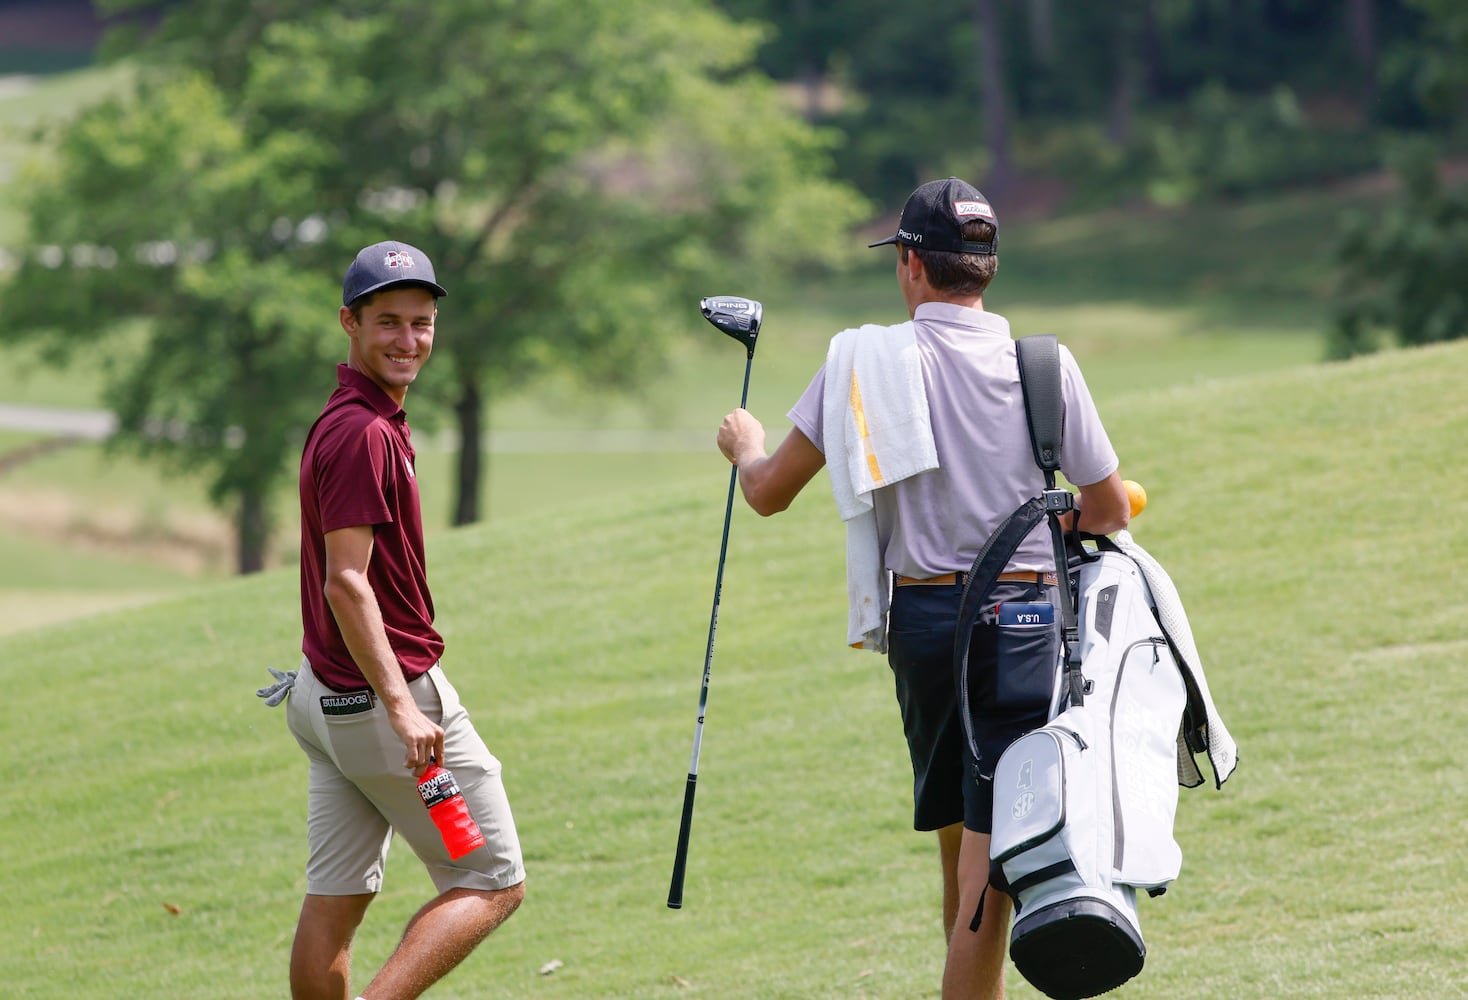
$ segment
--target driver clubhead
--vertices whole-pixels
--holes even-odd
[[[728,336],[743,343],[752,357],[762,318],[762,306],[760,302],[746,298],[730,296],[721,296],[701,299],[700,308],[704,317]]]

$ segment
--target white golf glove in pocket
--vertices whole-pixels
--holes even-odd
[[[256,690],[256,696],[264,699],[267,707],[275,707],[279,705],[285,700],[294,684],[298,673],[297,669],[281,672],[273,667],[266,667],[275,679],[275,683]]]

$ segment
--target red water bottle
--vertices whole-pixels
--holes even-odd
[[[436,759],[431,757],[429,766],[419,778],[418,789],[431,818],[441,834],[451,860],[455,860],[486,844],[484,836],[472,817],[452,773],[436,763]]]

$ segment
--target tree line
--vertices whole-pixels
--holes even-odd
[[[1341,244],[1342,275],[1362,274],[1342,299],[1333,346],[1341,356],[1370,347],[1385,327],[1410,340],[1458,336],[1464,309],[1451,267],[1431,268],[1463,246],[1463,204],[1431,168],[1459,143],[1468,19],[1453,0],[1070,0],[938,0],[920,5],[804,0],[435,0],[217,0],[208,4],[97,0],[107,14],[151,13],[152,31],[116,31],[106,48],[137,66],[135,85],[52,130],[46,162],[22,181],[32,243],[0,296],[0,309],[34,327],[57,361],[122,342],[105,388],[123,447],[208,476],[213,500],[235,514],[239,570],[261,569],[275,518],[269,499],[293,473],[301,436],[329,391],[340,344],[330,333],[340,269],[358,247],[390,235],[428,246],[451,286],[453,328],[415,395],[450,412],[459,437],[454,524],[479,520],[485,433],[494,399],[546,371],[566,370],[601,385],[633,387],[655,370],[683,304],[708,289],[834,265],[850,229],[924,179],[950,172],[978,179],[996,200],[1039,170],[1066,179],[1078,204],[1140,198],[1165,203],[1260,191],[1395,161],[1413,184],[1393,214]],[[1410,316],[1392,276],[1406,246],[1419,277]]]
[[[958,162],[996,198],[1023,171],[1067,172],[1076,185],[1104,198],[1158,194],[1164,181],[1192,181],[1187,194],[1233,193],[1377,165],[1382,135],[1402,129],[1446,135],[1457,123],[1431,96],[1440,67],[1423,58],[1439,48],[1441,21],[1453,5],[1409,0],[1118,0],[1103,4],[1063,0],[937,0],[917,6],[868,0],[826,4],[807,0],[718,0],[735,16],[758,18],[774,26],[759,49],[759,64],[774,77],[804,88],[808,118],[837,126],[848,139],[838,154],[838,170],[868,193],[889,198],[911,188],[938,161]]]

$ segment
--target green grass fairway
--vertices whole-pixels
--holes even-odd
[[[1050,220],[1005,223],[1003,264],[988,305],[1012,319],[1016,333],[1055,332],[1080,358],[1098,400],[1126,399],[1143,387],[1180,386],[1309,364],[1320,356],[1331,243],[1341,210],[1341,199],[1324,191],[1287,193],[1253,202],[1205,205],[1177,211],[1103,211]],[[229,574],[234,564],[229,514],[210,508],[200,477],[167,478],[156,464],[102,456],[100,447],[88,444],[9,470],[0,479],[0,550],[25,544],[28,557],[0,563],[0,633],[75,614],[83,615]],[[686,336],[665,348],[666,372],[630,396],[612,397],[552,378],[493,399],[487,423],[494,442],[481,488],[481,508],[491,520],[581,504],[592,498],[619,504],[651,483],[693,482],[722,473],[712,441],[719,420],[738,400],[743,352],[707,325],[690,302],[667,304],[686,316]],[[849,274],[796,277],[784,286],[707,289],[753,296],[765,303],[765,323],[751,381],[749,407],[767,423],[772,446],[789,426],[783,416],[823,358],[830,336],[842,327],[867,322],[894,323],[906,317],[891,271],[892,249],[869,250],[853,235]],[[32,132],[129,83],[126,65],[53,75],[0,94],[0,260],[23,241],[20,189],[4,182],[38,153]],[[86,352],[66,371],[46,367],[41,343],[23,331],[12,351],[14,375],[0,389],[5,402],[100,409],[108,366],[134,353],[146,332],[139,327]],[[420,444],[428,530],[445,530],[451,509],[452,453],[429,434],[424,400],[409,403]],[[296,525],[292,483],[285,482],[276,496],[281,520],[270,552],[271,565],[286,566],[294,559]],[[34,569],[66,566],[69,587],[31,587]],[[447,300],[439,336],[451,339],[467,327]],[[323,312],[323,336],[332,336],[329,310]],[[9,446],[0,430],[0,463]]]
[[[1087,257],[1065,241],[1091,246],[1119,226],[1109,213],[1015,227],[991,304],[1010,317],[1017,333],[1054,332],[1075,352],[1099,401],[1124,400],[1144,387],[1179,386],[1309,364],[1319,357],[1322,301],[1312,288],[1326,271],[1323,256],[1335,210],[1328,197],[1293,196],[1271,200],[1271,211],[1205,209],[1150,218],[1128,232],[1123,255]],[[744,353],[702,321],[689,302],[686,337],[667,347],[667,371],[633,396],[610,396],[552,378],[495,401],[488,418],[492,444],[481,486],[481,508],[491,520],[580,503],[591,497],[617,503],[652,483],[718,477],[723,463],[711,443],[718,421],[739,399]],[[184,545],[194,572],[174,574],[177,587],[230,573],[234,560],[227,516],[209,507],[201,477],[166,478],[157,465],[103,455],[99,445],[72,448],[17,468],[0,479],[0,498],[29,515],[60,490],[77,509],[69,516],[80,530],[103,527],[125,548],[138,549],[161,537],[164,551]],[[863,322],[898,322],[905,316],[886,251],[871,251],[852,272],[793,289],[770,289],[748,406],[767,423],[772,448],[789,427],[784,415],[819,365],[834,331]],[[34,347],[20,348],[17,378],[0,390],[8,402],[89,408],[100,406],[102,369],[95,352],[65,372],[44,367]],[[426,418],[433,416],[421,400],[412,403],[429,531],[443,530],[449,522],[454,454]],[[54,547],[53,561],[73,567],[78,614],[95,610],[101,597],[132,603],[134,595],[91,577],[71,538],[12,517],[0,530],[0,546],[10,537]],[[280,521],[270,556],[277,567],[294,561],[296,525],[293,484],[285,482],[276,496]],[[1242,267],[1209,239],[1278,249],[1276,272]],[[34,602],[24,579],[29,563],[8,574],[0,569],[0,606]],[[28,612],[0,613],[0,633],[28,623]],[[143,333],[135,330],[113,342],[111,350],[124,355]],[[451,312],[441,321],[441,337],[459,335]],[[49,607],[62,616],[63,595],[53,592]],[[0,459],[9,446],[0,432]]]
[[[909,772],[884,661],[843,648],[842,534],[823,483],[767,522],[739,507],[730,542],[684,909],[664,907],[693,728],[727,479],[719,470],[603,500],[595,496],[430,538],[430,568],[452,676],[505,770],[527,855],[529,896],[520,913],[431,995],[436,998],[936,998],[942,957],[933,838],[909,830]],[[1184,872],[1165,897],[1141,903],[1148,967],[1120,998],[1433,998],[1462,995],[1468,907],[1464,907],[1468,706],[1461,694],[1468,500],[1450,469],[1468,432],[1468,343],[1350,362],[1111,395],[1102,406],[1128,475],[1146,484],[1151,499],[1133,534],[1169,568],[1187,604],[1217,703],[1240,744],[1241,766],[1224,790],[1184,790],[1178,824]],[[280,716],[252,697],[270,665],[294,666],[299,631],[295,574],[285,570],[198,587],[180,599],[0,638],[3,744],[24,752],[0,795],[4,995],[37,1000],[109,997],[284,997],[287,953],[303,886],[305,765]],[[355,946],[359,971],[374,970],[430,889],[411,856],[395,846],[386,885]],[[1010,996],[1033,1000],[1037,993],[1012,975]]]

